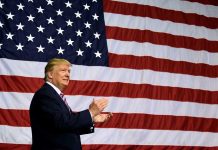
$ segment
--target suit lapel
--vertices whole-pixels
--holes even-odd
[[[48,84],[46,83],[42,86],[44,86],[48,89],[49,93],[49,95],[55,99],[56,99],[56,100],[62,107],[63,105],[65,109],[69,111],[69,108],[68,107],[60,96],[55,90],[53,90],[55,89]]]

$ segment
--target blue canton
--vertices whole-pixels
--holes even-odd
[[[21,0],[19,1],[15,0],[0,0],[0,57],[19,60],[38,61],[45,62],[52,58],[65,58],[74,64],[85,65],[108,66],[108,52],[106,40],[104,19],[103,12],[103,5],[101,0]]]

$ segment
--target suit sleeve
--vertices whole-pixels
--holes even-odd
[[[74,132],[79,132],[79,134],[90,133],[94,131],[92,129],[93,125],[91,117],[91,116],[88,110],[86,110],[79,112],[75,113],[71,113],[66,109],[58,103],[58,102],[55,98],[50,96],[46,94],[35,94],[33,101],[34,101],[31,107],[32,107],[32,115],[36,120],[45,124],[49,127],[51,128],[55,128],[57,130],[64,130]]]
[[[94,128],[95,130],[94,124],[91,124],[93,125],[87,128],[79,128],[78,130],[78,134],[81,135],[90,133],[94,133]]]

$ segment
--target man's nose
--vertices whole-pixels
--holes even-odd
[[[70,76],[70,72],[66,71],[66,74],[65,74],[68,78]]]

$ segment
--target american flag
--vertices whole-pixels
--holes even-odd
[[[31,133],[28,110],[34,92],[43,84],[44,68],[48,60],[53,57],[66,58],[74,64],[72,68],[70,84],[66,92],[68,102],[72,110],[79,111],[87,108],[93,98],[109,97],[110,103],[105,112],[113,112],[113,118],[108,122],[96,125],[95,133],[82,136],[83,149],[88,150],[92,149],[103,150],[144,150],[148,149],[157,150],[180,150],[218,149],[218,41],[218,1],[212,0],[86,0],[0,0],[0,127],[0,149],[23,150],[30,149],[31,141]]]

